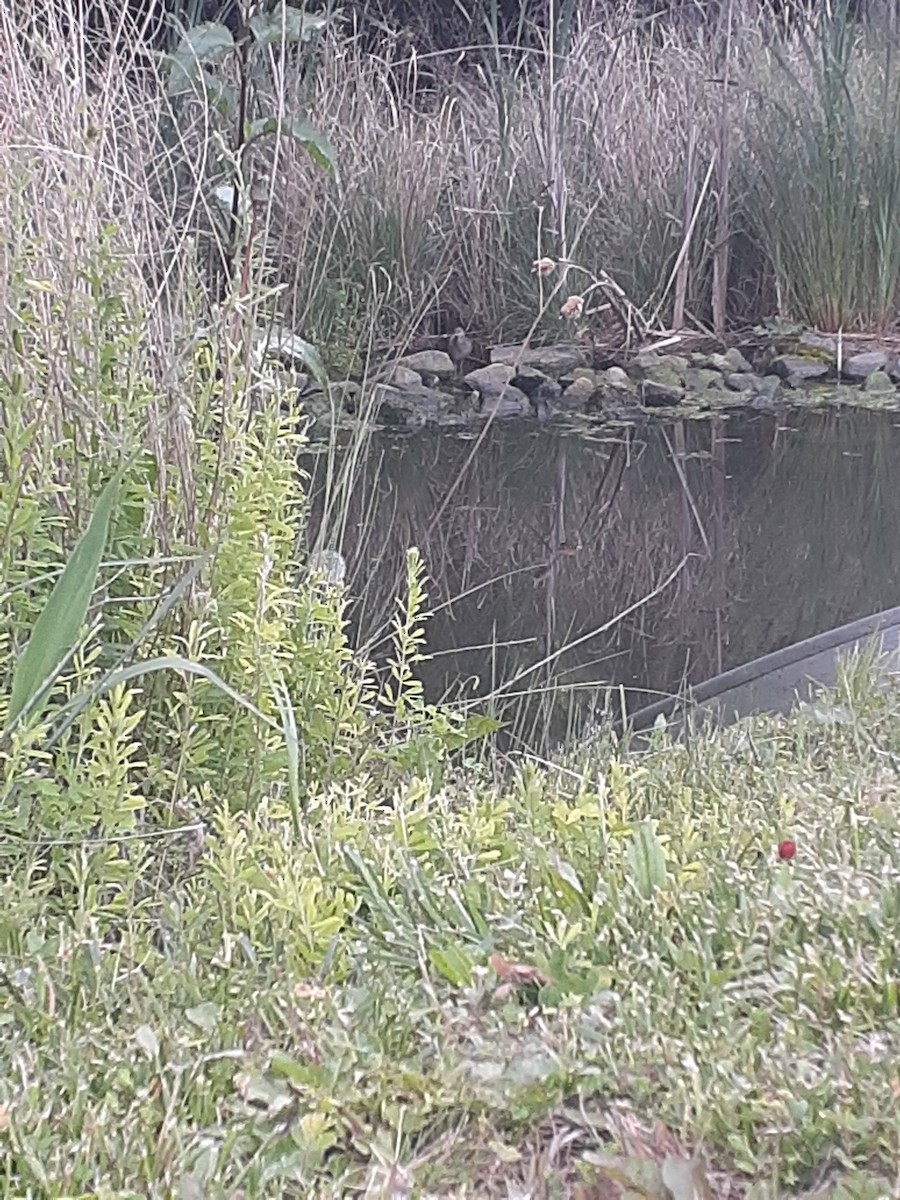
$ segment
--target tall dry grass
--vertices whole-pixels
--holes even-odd
[[[444,64],[438,90],[415,93],[415,58],[391,43],[379,59],[336,33],[321,45],[312,70],[286,84],[282,99],[290,111],[311,112],[338,148],[345,188],[339,195],[295,150],[286,153],[279,183],[279,259],[284,264],[294,319],[328,342],[336,338],[360,353],[383,340],[442,333],[461,320],[497,341],[520,338],[530,330],[545,298],[531,269],[545,255],[570,262],[564,289],[577,292],[605,271],[652,325],[727,326],[771,316],[774,296],[785,316],[834,324],[836,310],[820,297],[843,286],[833,278],[842,268],[827,247],[838,236],[853,248],[853,278],[838,316],[883,324],[897,298],[894,119],[900,86],[888,33],[844,22],[845,59],[832,65],[828,87],[816,84],[809,57],[831,63],[841,15],[775,37],[771,26],[738,13],[730,23],[696,31],[672,24],[649,36],[645,26],[625,18],[574,25],[565,56],[549,42],[515,59],[498,53],[493,67]],[[844,189],[824,224],[810,210],[813,197],[830,192],[829,171]],[[558,299],[540,316],[539,329],[548,337],[562,329]],[[616,324],[615,314],[601,304],[592,321],[600,332]],[[833,130],[837,88],[853,120]],[[838,152],[861,162],[849,175],[833,156]],[[825,150],[816,131],[829,128],[837,145]],[[856,237],[863,212],[869,228]]]
[[[523,336],[534,321],[541,302],[531,263],[545,255],[572,260],[570,284],[574,291],[605,270],[636,305],[663,312],[671,302],[670,276],[686,234],[680,217],[685,189],[685,148],[690,140],[697,145],[695,170],[705,171],[715,133],[718,90],[706,81],[714,63],[710,48],[679,42],[674,35],[653,46],[634,28],[613,36],[602,28],[587,25],[578,32],[568,56],[556,58],[550,46],[515,65],[500,65],[501,78],[448,70],[440,97],[398,98],[407,63],[398,59],[376,60],[338,37],[327,41],[312,79],[294,87],[289,107],[311,112],[336,146],[345,188],[340,197],[294,152],[284,161],[281,257],[289,267],[294,313],[328,340],[337,331],[356,343],[376,312],[379,331],[436,333],[461,320],[500,340]],[[689,308],[709,309],[709,209],[693,216]],[[542,318],[545,333],[559,329],[558,304]]]
[[[259,111],[309,118],[335,145],[341,179],[326,176],[298,145],[271,141],[240,161],[269,191],[254,264],[261,284],[278,292],[266,309],[327,351],[334,370],[360,369],[387,347],[465,323],[493,340],[522,338],[537,320],[540,334],[560,333],[560,300],[605,272],[651,325],[724,326],[771,315],[773,294],[784,315],[828,323],[889,323],[895,306],[900,253],[896,211],[900,80],[889,35],[833,19],[781,36],[737,5],[730,21],[692,29],[683,22],[649,28],[628,11],[594,20],[568,13],[566,54],[549,39],[516,57],[501,52],[432,62],[427,88],[406,42],[387,39],[379,57],[337,27],[315,44],[287,53],[273,47],[253,76]],[[233,131],[212,108],[182,100],[173,112],[161,77],[145,65],[128,75],[128,55],[113,57],[93,81],[77,40],[45,31],[42,52],[18,35],[7,12],[1,24],[7,85],[6,136],[40,156],[46,220],[55,212],[72,229],[75,193],[103,187],[103,201],[134,261],[136,286],[149,291],[153,313],[174,312],[189,294],[195,308],[223,252],[224,225],[214,190],[235,177]],[[543,255],[567,262],[565,284],[550,303],[531,267]],[[590,317],[596,333],[618,333],[616,314],[601,302]]]

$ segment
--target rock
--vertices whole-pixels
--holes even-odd
[[[716,389],[711,388],[696,399],[701,400],[703,409],[731,409],[745,406],[747,402],[747,394],[735,392],[724,386]]]
[[[331,383],[329,390],[331,399],[336,406],[341,407],[346,411],[352,413],[357,411],[358,403],[361,390],[360,385],[353,381],[348,380]]]
[[[584,411],[592,400],[597,390],[596,384],[592,379],[585,377],[577,377],[563,390],[559,401],[560,407],[570,411]]]
[[[841,373],[848,378],[863,380],[867,379],[875,372],[884,372],[888,362],[887,355],[882,351],[876,350],[855,353],[842,361]]]
[[[435,389],[427,388],[420,384],[402,388],[386,384],[375,384],[371,394],[380,419],[387,424],[400,424],[415,428],[427,425],[456,425],[465,421],[466,417],[459,412],[460,405],[458,396]]]
[[[836,384],[825,389],[819,389],[823,394],[823,402],[832,407],[852,407],[858,405],[861,388],[856,384]],[[894,396],[896,392],[892,389],[888,396]]]
[[[738,373],[753,373],[753,366],[737,347],[731,347],[726,352],[724,356],[725,365],[731,372]]]
[[[641,403],[646,407],[657,407],[678,406],[684,397],[684,389],[681,385],[660,379],[648,378],[642,381],[640,388]]]
[[[569,374],[569,382],[583,378],[588,379],[596,384],[597,380],[597,374],[593,369],[586,367],[582,367],[572,370]]]
[[[473,407],[468,411],[461,411],[457,408],[443,410],[438,416],[435,423],[438,428],[458,428],[470,425],[472,421],[477,415]]]
[[[435,350],[424,350],[404,356],[398,360],[397,364],[421,374],[425,373],[433,375],[440,379],[448,379],[456,376],[456,370],[454,364],[449,355],[445,351]]]
[[[587,365],[587,359],[584,351],[580,346],[563,343],[546,347],[529,348],[519,345],[493,347],[490,353],[491,365],[506,365],[518,371],[525,367],[531,367],[557,378],[564,373]]]
[[[512,386],[512,381],[516,374],[515,370],[509,364],[492,364],[469,371],[464,377],[465,383],[476,390],[482,396],[496,395]]]
[[[684,374],[667,366],[664,365],[648,369],[645,373],[644,382],[650,382],[673,388],[684,389]]]
[[[761,411],[772,411],[776,407],[774,396],[759,395],[755,395],[748,401],[748,407],[754,410]]]
[[[828,355],[836,357],[837,351],[837,339],[834,335],[821,334],[814,331],[806,331],[800,335],[798,340],[800,345],[826,351]]]
[[[672,354],[661,355],[654,350],[639,351],[635,357],[634,362],[635,368],[646,377],[650,377],[651,373],[660,369],[675,373],[683,378],[690,364],[686,357]]]
[[[527,396],[516,388],[509,386],[502,395],[485,396],[480,411],[480,416],[497,419],[525,416],[530,414],[532,410]]]
[[[548,384],[555,390],[554,394],[558,397],[560,390],[560,385],[536,368],[528,366],[521,368],[510,377],[510,382],[516,387],[530,397],[534,396]]]
[[[889,375],[885,371],[877,370],[871,373],[866,379],[863,385],[863,391],[867,394],[882,395],[895,392],[895,386]]]
[[[768,375],[762,376],[753,376],[752,389],[757,400],[761,402],[757,407],[773,406],[781,386],[781,382],[777,375]]]
[[[624,388],[603,385],[595,391],[591,404],[591,411],[598,412],[606,419],[631,421],[641,424],[647,423],[651,418],[642,406],[637,394],[638,385],[633,385],[628,391]]]
[[[718,370],[694,367],[688,367],[684,374],[684,385],[690,393],[701,393],[713,387],[720,387],[722,382],[722,375]]]
[[[548,420],[558,402],[563,389],[557,381],[548,377],[535,368],[527,367],[521,369],[510,380],[512,387],[524,393],[528,398],[538,420]]]
[[[631,392],[635,392],[635,385],[624,369],[617,366],[613,366],[602,372],[603,380],[610,387]]]
[[[557,402],[562,391],[560,384],[551,379],[545,379],[539,386],[536,391],[530,394],[530,398],[535,405],[546,404],[552,406]]]
[[[757,377],[751,373],[739,372],[725,374],[724,378],[727,387],[736,392],[749,392],[753,391]]]
[[[418,386],[424,383],[421,373],[399,362],[378,373],[376,378],[380,381],[400,387]]]
[[[543,377],[538,386],[529,392],[524,388],[519,387],[520,391],[525,391],[535,415],[539,421],[549,420],[558,406],[562,388],[555,380]],[[518,387],[520,382],[518,375],[513,379],[513,386]]]
[[[783,379],[793,384],[805,380],[821,378],[828,375],[832,367],[828,362],[815,358],[809,358],[785,354],[777,356],[771,364],[772,371]]]
[[[322,393],[318,392],[302,397],[302,412],[311,418],[313,422],[323,430],[331,428],[338,414],[333,410],[331,405]]]
[[[481,398],[481,414],[497,417],[524,415],[532,411],[527,394],[512,383],[516,373],[513,367],[507,364],[494,363],[469,372],[464,378],[466,383],[476,391]]]
[[[782,382],[779,377],[775,375],[760,376],[753,373],[736,372],[724,375],[726,386],[735,392],[742,393],[750,392],[754,396],[769,402],[773,402]]]
[[[371,397],[380,419],[392,424],[411,424],[416,425],[428,420],[429,416],[436,417],[440,406],[437,393],[418,384],[415,388],[401,388],[389,384],[379,383],[372,386]]]

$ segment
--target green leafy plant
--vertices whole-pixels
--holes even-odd
[[[233,278],[236,259],[243,244],[248,253],[253,241],[260,204],[259,194],[250,177],[250,152],[256,144],[269,136],[286,137],[305,149],[318,166],[336,175],[336,160],[329,142],[308,120],[287,115],[284,111],[256,113],[259,103],[256,81],[265,70],[270,56],[277,48],[284,55],[289,47],[307,44],[327,27],[329,18],[293,9],[282,0],[253,9],[241,0],[232,6],[236,34],[222,22],[205,22],[188,29],[173,52],[167,56],[167,93],[174,99],[187,95],[201,101],[212,118],[215,113],[225,122],[223,136],[232,170],[232,183],[217,190],[217,196],[229,212],[229,228],[225,266],[229,281]]]

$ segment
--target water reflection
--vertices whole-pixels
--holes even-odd
[[[608,698],[610,685],[627,688],[629,708],[870,612],[900,603],[900,500],[895,483],[900,465],[900,433],[891,414],[836,410],[817,412],[798,410],[785,415],[739,414],[729,419],[588,432],[521,423],[497,425],[479,443],[453,435],[377,436],[362,468],[362,481],[330,513],[329,528],[340,513],[356,639],[375,646],[393,615],[406,546],[419,546],[430,573],[428,645],[433,657],[420,671],[430,695],[487,695],[527,743],[537,746],[576,730],[579,719]],[[325,503],[323,471],[313,463],[313,529]]]

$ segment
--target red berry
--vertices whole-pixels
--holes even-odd
[[[778,855],[780,859],[786,861],[792,859],[796,853],[796,843],[792,840],[787,839],[780,842],[778,849]]]

